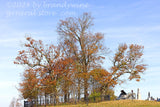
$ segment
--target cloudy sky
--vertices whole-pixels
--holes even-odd
[[[94,18],[94,26],[91,31],[97,32],[101,32],[105,34],[105,45],[111,49],[112,51],[106,60],[110,60],[109,59],[115,51],[119,43],[123,43],[132,44],[132,43],[137,44],[144,45],[144,63],[148,64],[148,68],[146,72],[142,76],[142,80],[139,82],[131,81],[124,84],[120,86],[115,86],[115,94],[118,96],[121,89],[127,90],[125,91],[128,92],[133,89],[135,93],[139,87],[140,89],[142,99],[147,99],[147,94],[150,90],[152,96],[156,98],[160,96],[160,86],[158,81],[160,81],[160,41],[160,0],[13,0],[0,0],[0,65],[0,107],[8,107],[13,97],[17,98],[19,94],[16,88],[21,80],[21,76],[20,75],[23,71],[23,67],[21,66],[14,65],[13,62],[19,50],[20,50],[24,47],[20,46],[25,42],[24,36],[31,36],[35,39],[40,39],[47,43],[52,43],[56,45],[57,40],[58,36],[56,32],[56,27],[59,20],[68,17],[76,17],[80,15],[84,12],[90,12]],[[105,60],[104,67],[108,68],[109,62]]]

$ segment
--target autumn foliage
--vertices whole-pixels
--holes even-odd
[[[22,81],[19,89],[25,99],[36,99],[40,96],[50,96],[51,102],[53,101],[54,103],[59,102],[59,97],[63,97],[65,102],[69,101],[72,93],[72,98],[80,100],[83,93],[85,101],[88,96],[88,91],[94,92],[95,90],[99,89],[99,91],[102,95],[106,93],[107,89],[123,82],[124,80],[121,80],[121,76],[128,74],[128,78],[126,80],[131,80],[135,79],[139,81],[141,77],[140,74],[146,70],[146,65],[141,62],[144,47],[136,44],[132,44],[128,46],[127,44],[120,44],[112,60],[113,65],[111,66],[109,71],[102,67],[103,61],[108,53],[108,48],[105,47],[103,41],[105,36],[101,33],[92,33],[90,30],[91,26],[93,26],[93,18],[88,13],[84,13],[83,15],[77,18],[70,17],[64,20],[60,20],[57,27],[57,31],[61,38],[57,46],[52,44],[48,45],[43,44],[41,40],[37,41],[30,37],[26,37],[27,43],[24,44],[25,50],[19,51],[18,55],[13,63],[25,66],[25,68]]]

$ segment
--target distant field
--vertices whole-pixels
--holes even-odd
[[[70,105],[57,106],[57,107],[160,107],[160,102],[150,101],[144,101],[132,100],[134,101],[130,100],[121,100],[119,101],[109,101],[97,103],[89,103],[89,105],[88,106],[85,104]],[[52,106],[47,106],[50,107]]]

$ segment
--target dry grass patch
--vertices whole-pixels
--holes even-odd
[[[88,106],[85,104],[70,105],[56,106],[59,107],[160,107],[160,102],[152,101],[135,100],[131,101],[133,100],[119,100],[117,101],[109,101],[97,103],[89,103]],[[50,107],[52,106],[47,106]]]

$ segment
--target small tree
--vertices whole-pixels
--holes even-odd
[[[13,97],[9,106],[10,107],[15,107],[16,99],[14,98]]]
[[[10,107],[22,107],[22,105],[19,98],[18,99],[14,98],[13,98],[9,106]]]
[[[30,68],[31,69],[26,69],[24,73],[23,74],[23,81],[19,84],[20,86],[19,91],[21,92],[24,99],[36,99],[38,94],[37,89],[36,90],[39,81],[36,76],[37,76],[37,74],[34,70]]]

